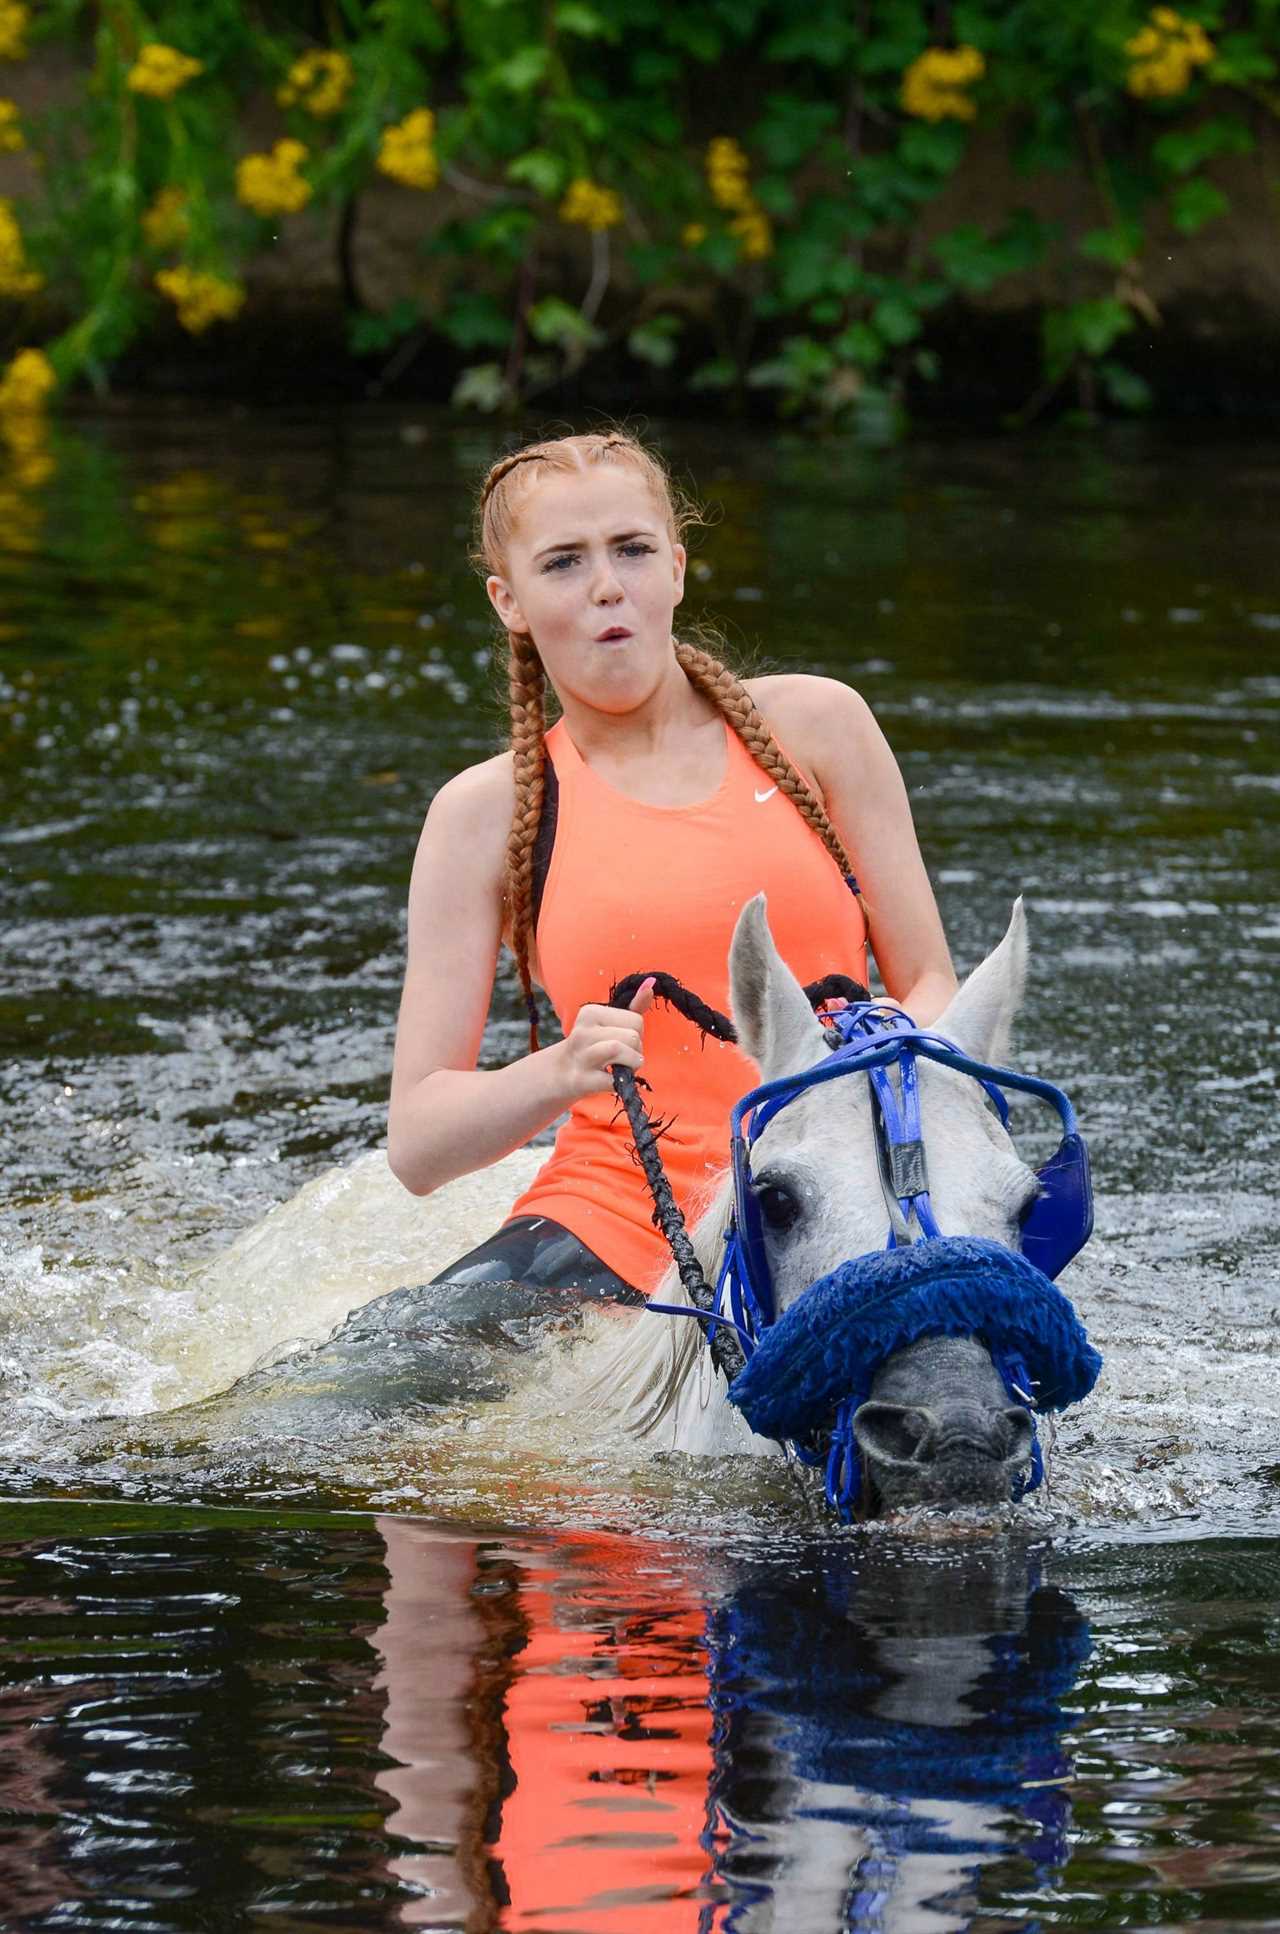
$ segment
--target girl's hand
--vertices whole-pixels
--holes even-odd
[[[581,1007],[567,1036],[551,1051],[563,1057],[571,1099],[612,1089],[610,1067],[618,1064],[637,1071],[643,1063],[643,1017],[652,1004],[654,982],[650,977],[641,984],[628,1009],[592,1004]]]

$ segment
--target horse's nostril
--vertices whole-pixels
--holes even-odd
[[[934,1437],[935,1421],[931,1413],[922,1407],[868,1401],[859,1408],[854,1417],[854,1434],[859,1447],[867,1456],[884,1464],[919,1462],[930,1453]]]
[[[1025,1463],[1030,1461],[1034,1439],[1034,1424],[1030,1414],[1023,1406],[1011,1406],[1002,1413],[1006,1437],[1005,1459],[1010,1462]]]

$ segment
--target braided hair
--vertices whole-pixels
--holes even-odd
[[[546,677],[535,643],[529,633],[508,631],[508,694],[516,802],[507,847],[505,894],[510,941],[525,999],[531,1052],[538,1047],[538,1018],[530,962],[533,933],[534,852],[545,792]],[[697,506],[677,489],[659,458],[628,433],[618,430],[537,441],[504,456],[487,472],[481,489],[476,564],[487,571],[501,571],[521,492],[550,471],[580,471],[597,464],[622,464],[639,472],[662,507],[674,542],[701,518]],[[697,643],[674,640],[676,658],[692,686],[717,709],[759,766],[796,807],[822,841],[841,873],[854,885],[852,863],[832,823],[807,782],[781,748],[741,680],[712,653]]]

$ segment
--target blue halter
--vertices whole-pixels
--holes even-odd
[[[717,1285],[717,1308],[739,1334],[748,1364],[778,1314],[751,1165],[751,1151],[776,1114],[809,1089],[854,1073],[867,1075],[879,1121],[882,1176],[890,1219],[886,1250],[920,1241],[945,1243],[931,1204],[921,1122],[917,1060],[920,1056],[978,1080],[1007,1128],[1009,1111],[1004,1088],[1029,1093],[1053,1105],[1062,1120],[1063,1136],[1055,1155],[1036,1173],[1041,1188],[1022,1219],[1019,1248],[1042,1277],[1055,1278],[1087,1241],[1094,1221],[1087,1149],[1067,1094],[1047,1080],[975,1061],[943,1037],[917,1027],[902,1011],[871,1002],[846,1007],[829,1019],[833,1050],[816,1066],[756,1087],[740,1099],[731,1114],[731,1160],[735,1201]],[[857,1461],[852,1432],[853,1400],[840,1404],[827,1467],[827,1499],[847,1518],[856,1490]],[[1026,1401],[1032,1384],[1016,1352],[996,1347],[992,1356],[1013,1400]],[[1034,1489],[1043,1476],[1039,1440],[1035,1440],[1027,1490]],[[804,1462],[819,1462],[812,1453],[794,1445]],[[899,1069],[896,1089],[890,1069]]]
[[[1021,1252],[1052,1280],[1087,1242],[1094,1224],[1088,1152],[1070,1100],[1062,1090],[1046,1080],[973,1060],[945,1038],[919,1028],[901,1011],[868,1001],[839,1011],[829,1022],[838,1043],[824,1061],[795,1075],[780,1078],[751,1090],[736,1103],[731,1113],[731,1157],[735,1202],[719,1282],[728,1294],[726,1314],[753,1337],[776,1319],[775,1301],[750,1164],[752,1147],[778,1113],[808,1089],[856,1072],[868,1075],[882,1127],[888,1194],[896,1201],[909,1235],[913,1216],[921,1237],[941,1237],[930,1197],[923,1143],[916,1059],[918,1055],[978,1079],[1007,1128],[1010,1113],[1003,1089],[1027,1092],[1053,1105],[1062,1120],[1063,1138],[1052,1158],[1036,1173],[1041,1188],[1023,1218],[1020,1235]],[[895,1062],[900,1068],[900,1097],[895,1093],[889,1069]],[[902,1238],[891,1225],[885,1247],[894,1249]]]

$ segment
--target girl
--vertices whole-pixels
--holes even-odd
[[[883,984],[921,1024],[935,1018],[957,986],[896,763],[866,704],[842,682],[795,672],[740,682],[706,651],[671,634],[683,590],[690,507],[678,499],[657,457],[619,432],[534,442],[492,466],[481,491],[480,540],[488,596],[508,637],[511,749],[454,777],[431,802],[410,886],[407,970],[396,1041],[388,1152],[393,1172],[417,1195],[501,1158],[569,1110],[549,1159],[496,1235],[436,1280],[518,1281],[631,1300],[654,1287],[669,1260],[607,1071],[614,1062],[645,1071],[651,1107],[669,1123],[661,1146],[675,1195],[687,1216],[726,1164],[729,1108],[758,1078],[738,1048],[701,1037],[678,1013],[651,1008],[648,981],[627,1011],[606,1004],[612,983],[643,968],[666,969],[715,1008],[728,1008],[728,947],[740,907],[763,888],[777,947],[803,983],[836,971],[864,980],[868,908]],[[475,1067],[502,940],[513,950],[531,1016],[531,1053],[495,1072]],[[546,990],[565,1033],[554,1046],[537,1047],[534,980]],[[545,729],[545,685],[558,699],[561,719]]]

